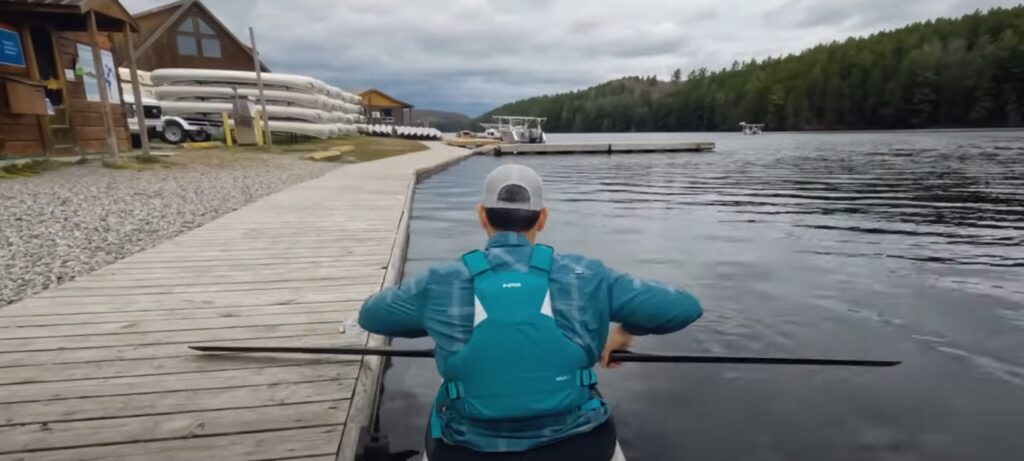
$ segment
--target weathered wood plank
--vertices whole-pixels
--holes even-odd
[[[97,335],[53,338],[7,339],[0,340],[0,363],[2,363],[2,355],[22,351],[39,351],[96,348],[131,345],[180,344],[214,340],[231,337],[235,339],[245,339],[268,338],[278,336],[295,336],[295,331],[305,331],[311,334],[325,334],[331,331],[337,331],[338,320],[327,320],[317,323],[311,322],[303,324],[291,325],[278,324],[259,326],[233,327],[216,329],[142,333],[133,333],[113,335]]]
[[[354,380],[349,379],[304,383],[292,383],[218,389],[180,391],[149,394],[106,396],[24,403],[0,404],[0,425],[35,424],[58,421],[77,421],[98,418],[124,417],[159,414],[256,407],[300,403],[333,401],[350,395]]]
[[[220,370],[175,374],[171,380],[165,375],[145,375],[8,385],[0,387],[0,403],[23,403],[48,400],[63,400],[76,398],[168,392],[201,389],[212,389],[262,385],[313,382],[354,378],[358,371],[358,362],[334,362],[312,365],[302,362],[288,365],[228,370]]]
[[[354,249],[341,252],[328,252],[321,250],[305,250],[285,251],[275,250],[268,252],[259,251],[237,252],[202,252],[160,251],[147,252],[143,255],[131,257],[133,262],[174,261],[180,262],[187,261],[236,261],[265,260],[269,259],[281,261],[314,258],[334,258],[337,262],[353,256],[366,256],[385,257],[387,250],[380,248],[376,249]]]
[[[55,289],[39,294],[37,298],[124,297],[128,297],[140,295],[166,295],[198,293],[227,293],[245,292],[249,293],[277,289],[289,289],[319,287],[336,287],[361,286],[382,278],[382,273],[378,275],[348,278],[327,278],[323,279],[273,282],[253,282],[201,285],[157,286],[147,286],[104,288],[80,288],[72,287]]]
[[[383,270],[378,268],[364,268],[347,269],[275,271],[243,271],[173,274],[152,274],[105,276],[94,275],[63,284],[60,289],[137,288],[183,286],[198,287],[214,285],[222,285],[256,283],[271,285],[277,283],[325,280],[351,280],[358,283],[371,282],[383,276]]]
[[[67,298],[56,299],[50,298],[32,298],[0,309],[0,317],[19,315],[62,314],[184,309],[195,308],[212,308],[296,304],[308,303],[361,301],[378,290],[379,286],[373,285],[358,285],[354,286],[311,287],[300,290],[288,289],[213,293],[193,293],[149,295]]]
[[[351,310],[345,311],[338,310],[304,313],[294,313],[290,315],[253,315],[164,320],[77,324],[79,325],[65,325],[0,327],[0,340],[42,338],[71,343],[76,342],[76,338],[100,335],[122,335],[138,333],[149,333],[186,331],[293,324],[338,323],[354,317],[355,313]]]
[[[106,362],[179,357],[192,357],[196,355],[195,351],[189,350],[185,344],[173,344],[115,346],[113,347],[20,352],[9,354],[0,354],[0,374],[14,372],[3,368],[62,364]],[[348,329],[348,334],[340,335],[335,325],[287,325],[280,327],[281,334],[277,336],[239,339],[226,335],[221,339],[211,339],[197,342],[194,344],[222,345],[273,346],[291,346],[299,344],[317,347],[336,347],[358,344],[363,331],[354,327]],[[42,376],[40,371],[25,372],[26,379],[39,379],[46,378],[60,380],[64,375],[58,372],[53,376]],[[4,381],[0,375],[0,382]],[[139,371],[143,373],[152,371]]]
[[[320,456],[329,456],[336,451],[339,440],[341,427],[337,425],[320,427],[211,437],[198,437],[146,443],[133,443],[90,447],[66,450],[27,452],[0,455],[0,461],[116,461],[120,460],[175,461],[190,461],[214,459],[238,461],[284,459]]]
[[[317,247],[305,248],[271,249],[219,250],[214,249],[200,250],[184,250],[172,248],[160,248],[130,257],[133,261],[163,260],[168,258],[172,260],[185,261],[218,259],[225,260],[248,259],[299,258],[332,256],[340,258],[356,255],[366,255],[383,256],[388,253],[388,249],[376,246],[370,247],[353,246],[345,249],[326,249]]]
[[[88,446],[176,439],[188,439],[199,436],[225,435],[305,427],[333,426],[343,422],[349,403],[346,399],[334,401],[238,409],[206,411],[73,422],[56,422],[18,426],[0,427],[0,453],[59,448],[75,448]]]
[[[118,322],[133,322],[234,317],[249,316],[284,315],[297,315],[321,312],[346,312],[357,310],[362,304],[357,302],[347,302],[343,303],[321,303],[265,306],[199,309],[123,312],[108,312],[81,314],[47,315],[33,315],[3,318],[0,328],[57,325],[76,325]]]
[[[228,264],[197,266],[148,266],[139,264],[135,265],[116,265],[111,268],[98,271],[89,275],[89,279],[121,277],[136,277],[140,278],[194,274],[201,274],[209,276],[241,274],[248,274],[261,275],[275,273],[286,273],[324,271],[334,271],[348,274],[362,270],[373,269],[383,269],[383,265],[375,266],[379,261],[375,257],[374,260],[317,263],[245,265]]]

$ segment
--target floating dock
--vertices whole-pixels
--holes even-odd
[[[0,461],[145,460],[354,460],[360,431],[369,422],[382,373],[380,357],[200,354],[187,349],[189,344],[292,346],[382,345],[383,338],[368,335],[353,324],[362,301],[369,295],[398,281],[404,260],[414,180],[465,157],[470,152],[434,142],[426,151],[342,167],[321,177],[283,190],[155,247],[0,310]]]
[[[603,143],[581,144],[504,144],[481,147],[473,152],[480,154],[499,156],[503,155],[544,155],[567,154],[627,154],[650,153],[693,152],[710,152],[715,150],[716,146],[713,142],[650,142],[646,143]]]

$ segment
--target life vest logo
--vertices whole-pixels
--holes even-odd
[[[502,288],[508,289],[509,288],[521,288],[523,284],[516,282],[513,282],[509,283],[503,283]]]

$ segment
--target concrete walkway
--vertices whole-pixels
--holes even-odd
[[[67,284],[0,309],[0,461],[118,459],[177,460],[335,459],[341,446],[342,459],[351,459],[357,431],[344,431],[348,418],[355,429],[369,417],[373,382],[380,377],[377,361],[343,357],[198,355],[185,348],[190,344],[280,345],[317,346],[367,344],[367,335],[352,324],[340,335],[338,325],[353,321],[361,301],[398,277],[404,257],[413,176],[455,162],[469,152],[431,142],[429,151],[347,166],[268,197],[195,230]]]

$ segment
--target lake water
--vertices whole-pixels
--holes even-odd
[[[550,135],[551,143],[626,140],[712,140],[719,144],[712,154],[593,155],[473,158],[421,183],[415,197],[407,275],[449,260],[486,242],[473,212],[484,176],[501,162],[520,162],[535,168],[544,177],[551,218],[540,239],[560,251],[586,254],[620,270],[676,284],[695,293],[706,306],[705,318],[679,334],[640,338],[633,349],[703,353],[903,359],[906,363],[895,369],[694,365],[631,365],[600,373],[601,388],[612,407],[629,460],[1017,460],[1024,459],[1024,131],[924,131],[904,132],[737,135],[694,134]],[[419,449],[430,401],[439,382],[432,361],[396,360],[387,376],[381,423],[397,448]],[[414,341],[396,345],[430,344]]]

